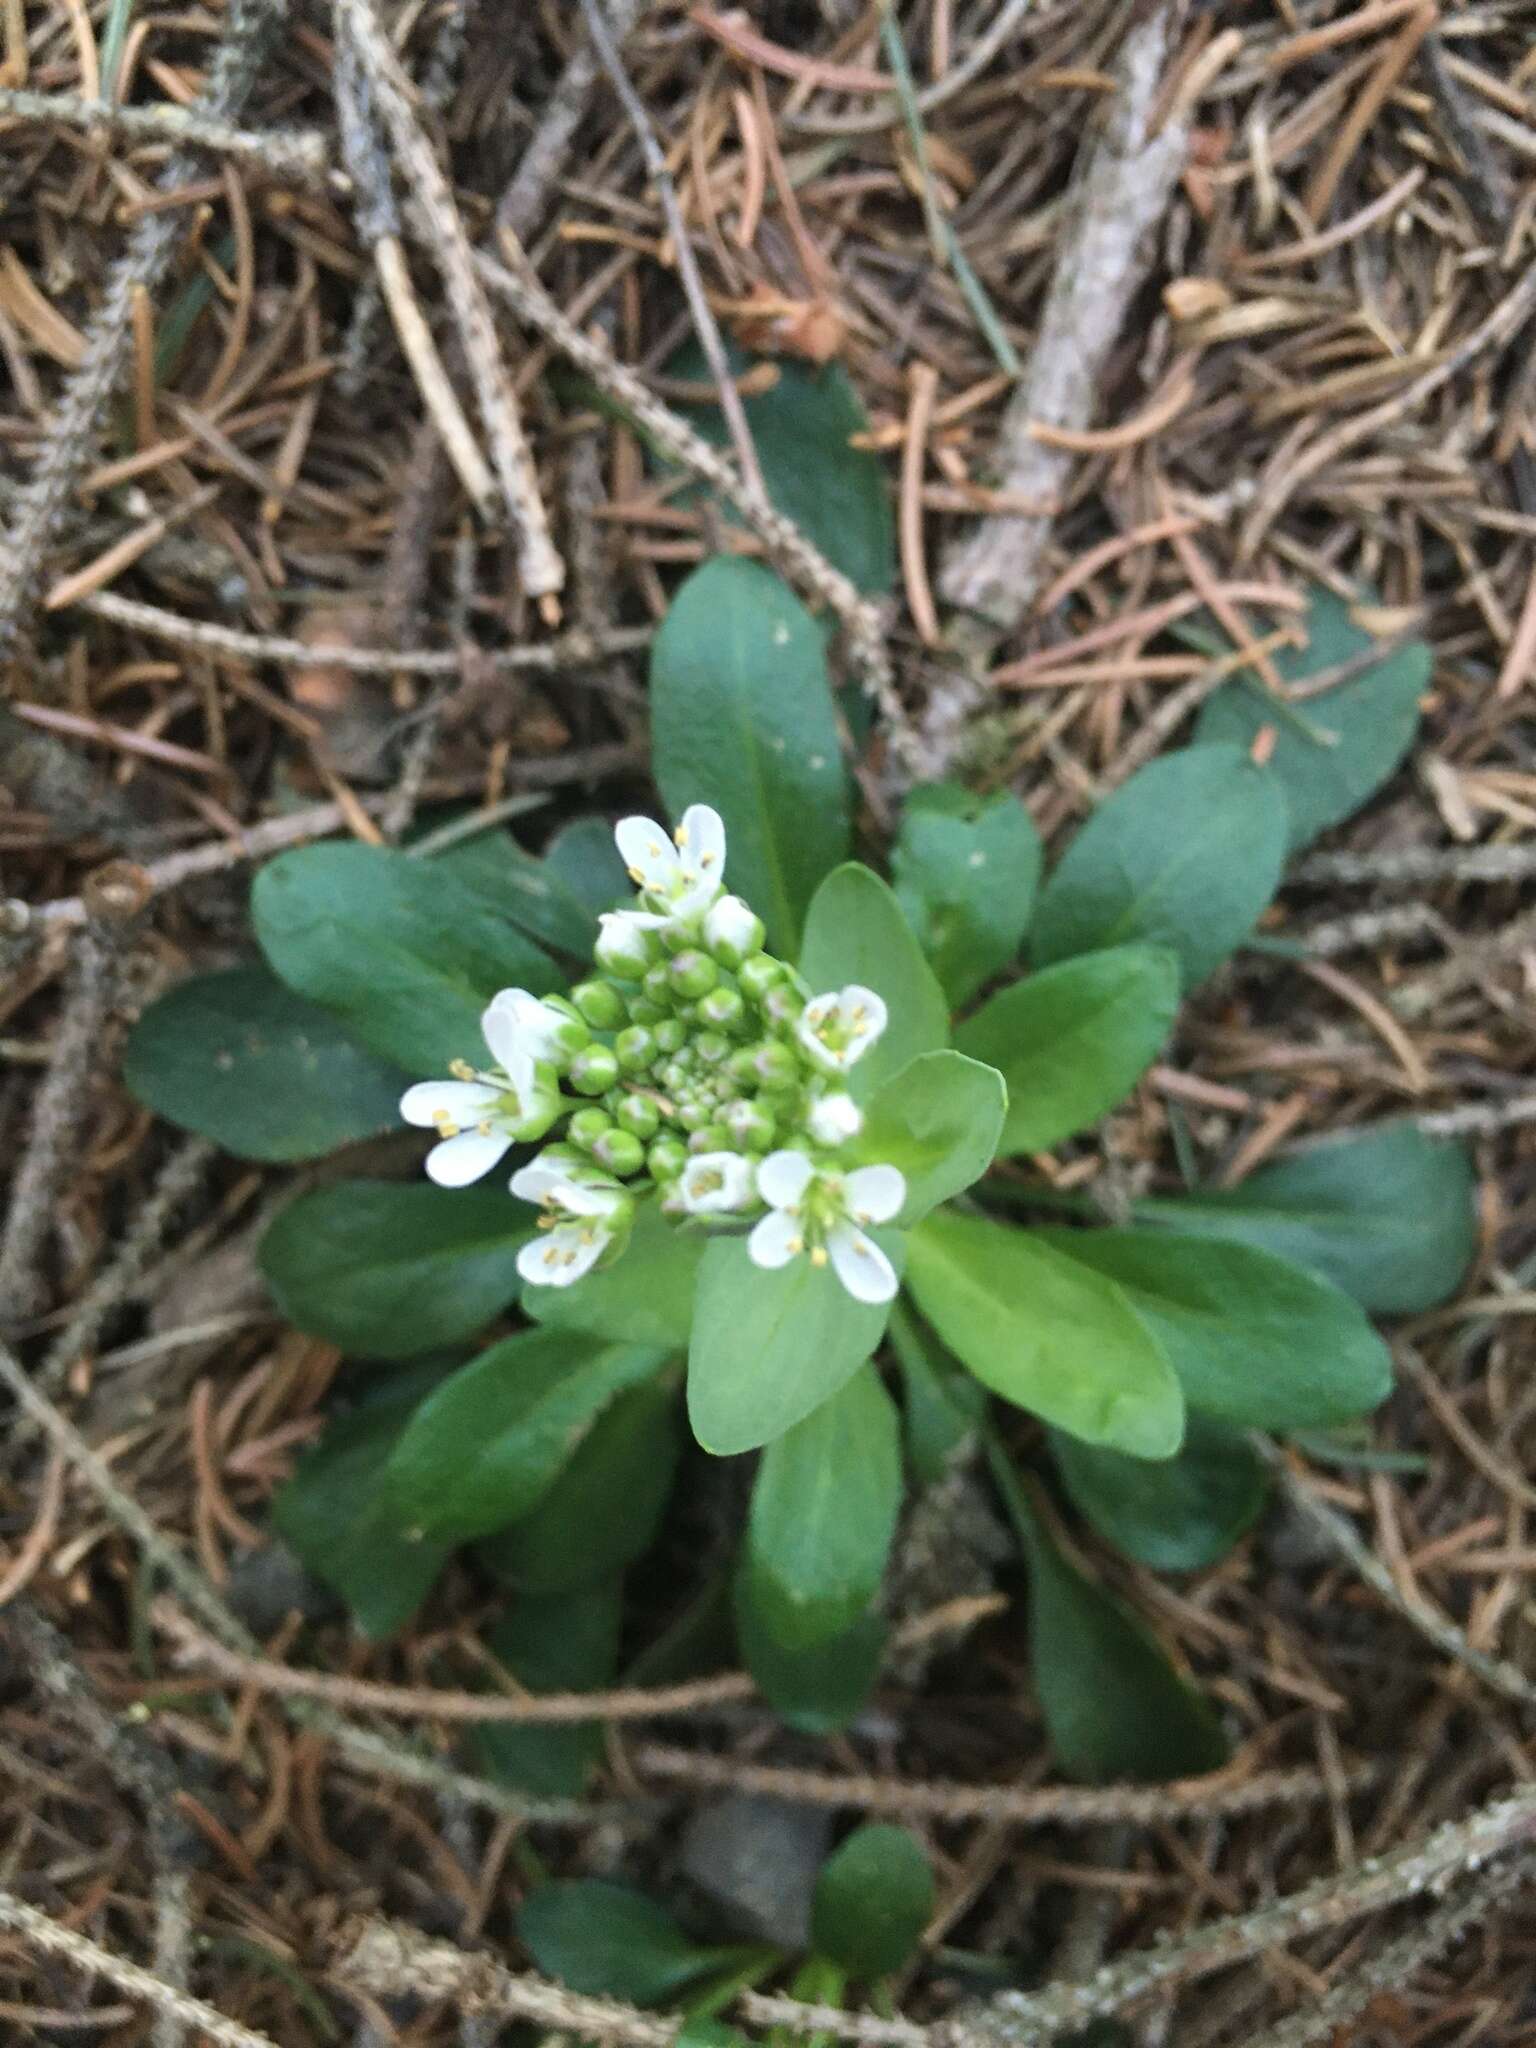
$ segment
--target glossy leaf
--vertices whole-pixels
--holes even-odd
[[[545,866],[594,919],[603,912],[632,900],[632,887],[616,847],[612,823],[602,816],[584,816],[573,820],[554,834],[545,849]]]
[[[820,1735],[840,1731],[858,1714],[872,1688],[885,1652],[888,1629],[877,1614],[865,1612],[843,1633],[803,1648],[779,1642],[763,1608],[757,1574],[747,1566],[737,1573],[734,1589],[734,1612],[742,1662],[782,1720],[797,1732]]]
[[[764,918],[773,950],[792,956],[807,907],[820,880],[846,854],[850,832],[849,794],[821,631],[795,595],[768,569],[740,557],[718,557],[695,569],[676,594],[653,644],[650,673],[653,759],[656,781],[674,818],[693,802],[710,803],[724,818],[728,841],[727,883]]]
[[[417,1367],[367,1396],[352,1412],[330,1419],[319,1442],[301,1456],[293,1473],[272,1499],[273,1527],[307,1567],[345,1600],[358,1627],[369,1637],[382,1638],[403,1625],[421,1604],[450,1554],[451,1546],[413,1535],[393,1512],[384,1492],[383,1477],[390,1455],[412,1413],[442,1377],[443,1367]]]
[[[1134,1456],[1156,1458],[1170,1456],[1182,1439],[1183,1403],[1177,1380],[1162,1348],[1116,1284],[1073,1260],[1034,1234],[941,1209],[912,1233],[907,1270],[911,1293],[946,1345],[978,1379],[1008,1400],[1091,1442],[1106,1444]]]
[[[849,862],[830,873],[818,888],[807,917],[799,970],[813,994],[856,984],[874,990],[887,1004],[888,1020],[880,1040],[849,1070],[848,1089],[861,1101],[869,1101],[880,1086],[919,1055],[949,1045],[949,1005],[891,889],[867,867]]]
[[[1136,1215],[1190,1233],[1244,1242],[1292,1261],[1345,1289],[1361,1306],[1379,1313],[1420,1313],[1454,1293],[1476,1250],[1475,1179],[1470,1157],[1460,1143],[1429,1138],[1407,1122],[1324,1143],[1262,1168],[1235,1188],[1138,1204]]]
[[[527,1692],[535,1694],[597,1690],[611,1684],[617,1672],[622,1608],[622,1582],[613,1578],[546,1596],[524,1594],[487,1636],[487,1648]],[[549,1798],[578,1798],[604,1752],[604,1731],[600,1721],[569,1724],[479,1723],[472,1732],[478,1765],[493,1781]]]
[[[675,1386],[651,1380],[620,1392],[595,1420],[560,1473],[530,1512],[479,1545],[476,1552],[498,1578],[542,1596],[609,1582],[650,1546],[669,1498],[680,1448]]]
[[[1268,765],[1281,784],[1289,816],[1289,846],[1294,851],[1357,810],[1394,773],[1412,745],[1433,667],[1432,651],[1425,641],[1413,640],[1297,704],[1277,704],[1265,682],[1249,669],[1206,701],[1196,728],[1197,742],[1234,742],[1247,749],[1266,728],[1273,736]],[[1271,655],[1276,671],[1287,686],[1305,685],[1322,674],[1363,660],[1377,643],[1353,618],[1348,601],[1318,585],[1311,591],[1303,648],[1280,647]]]
[[[868,1606],[880,1586],[901,1500],[902,1476],[896,1412],[874,1369],[866,1364],[831,1398],[765,1449],[754,1483],[748,1529],[748,1552],[760,1610],[778,1641],[789,1648],[805,1648],[844,1632]]]
[[[973,1441],[988,1404],[985,1391],[940,1344],[933,1330],[910,1313],[903,1303],[892,1312],[889,1337],[902,1377],[907,1462],[918,1485],[928,1488],[944,1477],[963,1446]]]
[[[1391,1353],[1355,1301],[1326,1279],[1250,1244],[1134,1229],[1037,1232],[1038,1237],[1118,1284],[1166,1351],[1189,1405],[1233,1424],[1279,1430],[1324,1427],[1359,1415],[1378,1405],[1393,1385]]]
[[[654,1199],[638,1203],[632,1235],[622,1257],[565,1288],[530,1288],[524,1303],[527,1312],[546,1327],[581,1330],[603,1337],[684,1349],[690,1340],[698,1272],[707,1241],[682,1229],[662,1215]]]
[[[443,1539],[468,1540],[501,1529],[533,1509],[568,1462],[595,1417],[617,1393],[655,1373],[665,1354],[642,1347],[606,1344],[564,1331],[534,1330],[495,1344],[448,1379],[417,1411],[391,1458],[386,1481],[396,1512],[413,1525]]]
[[[818,1267],[802,1255],[778,1270],[761,1270],[750,1261],[744,1238],[711,1242],[701,1264],[688,1368],[688,1409],[695,1436],[705,1449],[721,1456],[757,1449],[783,1434],[837,1392],[873,1352],[883,1332],[889,1308],[854,1302],[828,1266]],[[876,1233],[889,1256],[893,1247],[888,1233]]]
[[[738,1952],[696,1944],[663,1907],[629,1886],[588,1878],[542,1883],[529,1896],[517,1914],[517,1934],[541,1971],[579,1993],[607,1996],[648,2005],[670,1997]]]
[[[251,897],[256,935],[273,969],[287,985],[340,1016],[363,1044],[416,1075],[444,1074],[454,1058],[486,1059],[478,1020],[488,1000],[504,986],[521,986],[542,994],[561,980],[550,957],[514,928],[501,904],[433,862],[391,849],[352,843],[312,845],[281,854],[258,873]]]
[[[527,853],[505,830],[484,832],[431,856],[432,872],[447,874],[500,906],[503,915],[545,947],[582,961],[589,959],[598,934],[597,918],[552,862]],[[620,871],[616,895],[625,891],[625,879]],[[605,838],[611,846],[611,832],[603,828]]]
[[[936,1889],[929,1858],[920,1841],[906,1827],[869,1823],[850,1834],[822,1867],[811,1908],[815,1949],[831,1957],[856,1979],[867,1981],[901,1970],[914,1956],[935,1907]]]
[[[1121,1102],[1157,1056],[1171,1031],[1179,1001],[1179,962],[1165,946],[1122,945],[1050,966],[1000,991],[956,1032],[958,1050],[997,1069],[1007,1085],[1008,1109],[998,1148],[1004,1154],[1039,1153],[1088,1128]]]
[[[1105,1540],[1141,1563],[1158,1570],[1195,1571],[1219,1562],[1254,1522],[1265,1503],[1269,1473],[1240,1429],[1191,1411],[1180,1451],[1167,1461],[1139,1461],[1054,1431],[1051,1448],[1064,1486],[1075,1507]]]
[[[1040,838],[1024,805],[1009,790],[981,796],[956,784],[942,783],[917,789],[906,802],[891,859],[896,896],[952,1006],[961,1005],[1018,953],[1033,907],[1041,866]]]
[[[868,1106],[863,1131],[852,1149],[857,1159],[895,1164],[906,1177],[908,1198],[898,1221],[909,1226],[941,1202],[971,1186],[987,1170],[996,1155],[1008,1105],[1007,1090],[995,1069],[949,1049],[920,1055],[885,1082]]]
[[[174,1123],[214,1140],[237,1157],[265,1162],[290,1162],[318,1158],[348,1143],[398,1125],[398,1100],[410,1078],[360,1045],[335,1016],[288,989],[259,965],[201,975],[179,984],[147,1009],[128,1038],[123,1061],[124,1081],[141,1102]]]
[[[1186,987],[1200,982],[1248,937],[1278,885],[1286,848],[1287,813],[1277,780],[1234,744],[1187,747],[1150,762],[1104,801],[1075,836],[1042,893],[1030,935],[1030,953],[1037,966],[1133,942],[1167,946],[1179,956]]]
[[[282,1311],[297,1326],[361,1357],[398,1358],[434,1349],[473,1334],[517,1298],[521,1287],[516,1255],[532,1234],[529,1213],[498,1185],[449,1191],[428,1184],[346,1181],[305,1194],[282,1210],[262,1238],[257,1262]]]
[[[1065,1558],[1004,1457],[995,1453],[992,1467],[1027,1556],[1030,1583],[1029,1628],[1032,1676],[1057,1764],[1067,1775],[1092,1782],[1119,1779],[1162,1782],[1220,1769],[1228,1750],[1211,1707],[1175,1669],[1146,1626]]]

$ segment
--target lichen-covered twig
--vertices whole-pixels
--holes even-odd
[[[148,140],[193,145],[251,166],[277,182],[312,186],[326,182],[329,157],[325,138],[315,130],[250,130],[169,101],[147,105],[108,104],[67,94],[0,87],[0,120],[67,127],[84,133],[111,133],[135,141]]]

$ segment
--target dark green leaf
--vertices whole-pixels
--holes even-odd
[[[774,1709],[791,1728],[806,1734],[828,1734],[844,1728],[862,1708],[883,1660],[887,1636],[886,1624],[874,1613],[862,1614],[845,1633],[801,1649],[779,1643],[762,1608],[757,1575],[746,1566],[737,1575],[734,1589],[736,1626],[742,1661]]]
[[[1278,1429],[1323,1426],[1359,1415],[1384,1400],[1392,1385],[1391,1354],[1357,1304],[1330,1282],[1252,1244],[1184,1236],[1154,1229],[1037,1232],[1059,1251],[1117,1282],[1163,1347],[1192,1407],[1242,1426]]]
[[[644,2005],[666,1999],[719,1965],[722,1958],[737,1953],[694,1943],[665,1909],[629,1886],[592,1878],[542,1883],[524,1902],[517,1919],[518,1935],[540,1970],[578,1993],[609,1996]]]
[[[524,1595],[487,1636],[487,1646],[525,1690],[533,1694],[596,1690],[610,1685],[617,1671],[622,1601],[621,1581],[615,1578],[548,1596]],[[549,1798],[579,1798],[605,1747],[602,1723],[549,1724],[481,1724],[473,1730],[479,1767],[494,1781]]]
[[[1228,1750],[1210,1705],[1177,1673],[1145,1625],[1065,1559],[1030,1502],[1006,1458],[997,1453],[992,1465],[1026,1554],[1030,1575],[1030,1653],[1035,1686],[1058,1765],[1067,1775],[1090,1781],[1124,1779],[1161,1782],[1218,1770]]]
[[[707,1240],[680,1229],[662,1215],[654,1199],[638,1203],[635,1224],[624,1256],[565,1288],[543,1287],[530,1289],[524,1303],[526,1311],[546,1327],[582,1330],[599,1336],[682,1349],[689,1343],[698,1273]]]
[[[983,796],[947,782],[918,789],[906,803],[892,860],[895,894],[952,1006],[963,1004],[1017,953],[1030,918],[1042,863],[1039,836],[1027,811],[1010,791]]]
[[[653,1374],[664,1360],[662,1352],[633,1346],[609,1345],[565,1331],[533,1330],[495,1344],[454,1375],[417,1411],[390,1461],[387,1485],[400,1518],[441,1538],[465,1540],[486,1535],[531,1512],[564,1467],[597,1414],[619,1391]]]
[[[513,984],[543,994],[561,979],[549,956],[513,928],[504,908],[435,863],[387,848],[352,843],[312,845],[280,855],[258,874],[252,893],[252,913],[259,942],[274,970],[290,987],[340,1016],[363,1044],[415,1074],[444,1073],[455,1058],[485,1060],[478,1019],[491,996]]]
[[[778,1437],[839,1390],[877,1346],[889,1309],[855,1302],[828,1266],[818,1267],[804,1256],[775,1271],[753,1265],[742,1237],[711,1242],[701,1264],[688,1369],[688,1407],[695,1436],[705,1449],[721,1456],[756,1449]],[[893,1248],[887,1235],[876,1233],[889,1257]]]
[[[1142,1458],[1170,1456],[1181,1440],[1184,1407],[1177,1379],[1160,1345],[1115,1282],[1093,1273],[1032,1233],[942,1210],[925,1219],[909,1240],[909,1283],[919,1307],[948,1347],[984,1385],[1069,1432]]]
[[[1219,1562],[1252,1524],[1263,1506],[1268,1486],[1268,1471],[1241,1430],[1193,1411],[1188,1415],[1184,1445],[1173,1458],[1162,1461],[1136,1460],[1053,1431],[1052,1448],[1064,1486],[1077,1509],[1107,1541],[1140,1562],[1158,1570],[1194,1571]]]
[[[499,1186],[446,1190],[429,1185],[347,1181],[302,1196],[281,1211],[262,1239],[258,1264],[281,1309],[296,1325],[357,1355],[385,1358],[407,1357],[470,1335],[518,1298],[517,1252],[532,1234],[528,1212]]]
[[[771,359],[777,380],[767,389],[742,401],[769,498],[859,589],[878,596],[890,589],[895,575],[894,528],[884,467],[875,452],[852,446],[853,437],[869,430],[869,420],[845,370],[835,362],[818,369],[781,356]],[[719,407],[712,403],[683,408],[699,433],[719,447],[729,448],[729,434]],[[689,342],[668,361],[668,374],[696,384],[709,381],[709,368],[697,344]],[[733,346],[727,350],[738,375],[756,367],[752,358]]]
[[[850,862],[829,873],[818,889],[809,910],[798,969],[815,995],[854,984],[872,989],[884,999],[889,1013],[885,1031],[873,1048],[850,1070],[849,1089],[860,1101],[868,1101],[881,1085],[917,1056],[949,1044],[949,1014],[947,1002],[891,889],[866,867]]]
[[[1246,1243],[1286,1258],[1345,1289],[1365,1308],[1381,1313],[1419,1313],[1455,1292],[1476,1247],[1475,1180],[1469,1155],[1459,1143],[1429,1138],[1405,1122],[1324,1143],[1261,1169],[1237,1187],[1138,1205],[1137,1215],[1180,1231]]]
[[[597,918],[549,860],[530,855],[502,830],[482,832],[431,857],[433,873],[446,873],[498,906],[502,914],[543,945],[583,961],[589,958],[598,933]],[[624,889],[624,876],[620,873],[619,890]]]
[[[594,918],[618,905],[632,901],[633,890],[617,850],[611,823],[603,817],[587,816],[573,820],[554,835],[545,851],[545,865]]]
[[[872,1367],[865,1365],[829,1400],[767,1447],[755,1478],[748,1529],[748,1551],[759,1609],[778,1642],[791,1649],[806,1648],[845,1632],[873,1600],[882,1578],[901,1500],[902,1476],[895,1408]]]
[[[1030,952],[1037,966],[1135,941],[1167,946],[1179,955],[1186,986],[1198,983],[1246,939],[1277,888],[1285,853],[1288,816],[1277,780],[1234,744],[1188,747],[1150,762],[1103,802],[1073,840],[1043,891],[1030,935]]]
[[[1276,703],[1264,681],[1248,669],[1205,702],[1196,730],[1197,742],[1234,742],[1248,749],[1265,727],[1275,735],[1267,764],[1282,786],[1289,814],[1289,844],[1292,852],[1357,810],[1393,773],[1410,748],[1419,722],[1419,704],[1434,667],[1430,647],[1416,639],[1296,707]],[[1272,656],[1276,671],[1287,686],[1301,684],[1368,655],[1376,641],[1353,620],[1348,602],[1320,585],[1311,591],[1304,648],[1281,647]]]
[[[949,1049],[920,1055],[885,1082],[869,1105],[863,1130],[853,1149],[859,1160],[896,1164],[907,1180],[907,1200],[898,1220],[905,1226],[916,1222],[932,1208],[976,1182],[993,1162],[1009,1101],[1002,1079],[993,1068]]]
[[[987,1396],[977,1381],[944,1349],[932,1331],[899,1303],[892,1315],[889,1336],[902,1375],[908,1463],[919,1486],[932,1486],[945,1476],[962,1446],[973,1439],[986,1410]]]
[[[331,1420],[318,1444],[301,1457],[292,1476],[274,1496],[271,1512],[276,1530],[312,1572],[344,1598],[359,1628],[374,1639],[386,1636],[405,1623],[426,1596],[450,1553],[451,1546],[411,1535],[392,1512],[384,1490],[384,1472],[394,1446],[413,1412],[443,1376],[441,1367],[417,1367],[372,1394],[351,1413]]]
[[[868,1824],[849,1835],[822,1868],[813,1901],[813,1937],[817,1950],[830,1956],[857,1979],[866,1981],[894,1973],[912,1959],[935,1906],[935,1886],[931,1866],[921,1842],[907,1829],[896,1825]]]
[[[610,1580],[650,1546],[669,1497],[680,1447],[675,1386],[653,1381],[621,1391],[590,1427],[567,1464],[531,1512],[477,1547],[479,1556],[499,1578],[538,1594],[551,1594]]]
[[[1000,1071],[1007,1086],[1009,1107],[998,1149],[1007,1155],[1043,1151],[1093,1124],[1123,1099],[1157,1055],[1171,1030],[1179,999],[1179,962],[1169,949],[1147,945],[1125,945],[1059,963],[1003,989],[957,1031],[958,1049]]]
[[[252,965],[196,977],[180,984],[146,1010],[127,1041],[122,1072],[131,1091],[152,1110],[185,1128],[213,1139],[238,1157],[266,1162],[309,1160],[399,1123],[398,1103],[408,1077],[362,1048],[333,1015],[286,988],[263,968]]]
[[[728,884],[762,916],[775,952],[793,955],[807,906],[822,877],[846,855],[850,831],[848,790],[823,642],[816,623],[790,590],[769,570],[745,559],[720,557],[705,562],[681,586],[654,641],[651,662],[652,743],[655,778],[674,817],[695,801],[710,804],[721,814],[728,834]]]

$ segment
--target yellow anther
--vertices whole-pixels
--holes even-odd
[[[643,886],[645,879],[643,871],[631,866],[627,871],[629,879],[638,886]]]
[[[490,1137],[492,1133],[492,1126],[489,1119],[483,1119],[477,1125],[477,1133],[483,1137]]]
[[[462,1081],[469,1081],[475,1079],[475,1071],[468,1061],[458,1058],[450,1062],[449,1071],[453,1077]]]
[[[796,1237],[789,1240],[788,1249],[792,1256],[800,1254],[804,1249],[804,1242],[802,1238]]]
[[[680,826],[675,829],[673,837],[676,844],[680,848],[686,843],[686,834],[684,828]]]
[[[817,1246],[812,1248],[810,1255],[812,1266],[823,1267],[828,1263],[828,1254],[825,1247]]]

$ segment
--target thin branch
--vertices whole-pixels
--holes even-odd
[[[87,134],[105,133],[133,140],[151,140],[199,147],[248,165],[277,182],[312,187],[328,183],[329,155],[325,137],[317,130],[248,130],[168,101],[145,106],[102,103],[67,94],[0,87],[0,120],[67,127]]]
[[[563,172],[580,125],[587,112],[598,77],[598,60],[592,45],[577,48],[545,99],[540,123],[525,148],[518,168],[497,206],[496,225],[509,231],[520,242],[526,242],[537,222],[553,185]],[[613,35],[622,45],[645,0],[614,0],[608,10],[608,22]]]

